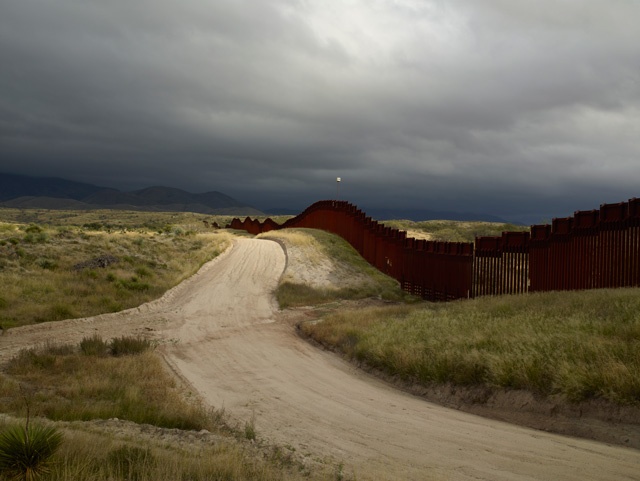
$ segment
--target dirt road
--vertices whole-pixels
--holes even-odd
[[[48,336],[65,341],[75,341],[95,332],[105,336],[145,332],[165,342],[163,350],[169,363],[214,407],[222,407],[237,420],[248,421],[254,416],[258,436],[295,450],[299,454],[317,459],[328,457],[344,462],[344,473],[355,473],[358,479],[441,480],[640,480],[640,451],[540,432],[440,407],[396,390],[356,369],[332,354],[319,350],[297,337],[293,327],[279,317],[272,294],[285,267],[286,257],[280,245],[269,240],[240,239],[232,249],[207,265],[195,276],[171,291],[160,300],[126,312],[88,319],[14,329],[0,341],[0,360],[5,359],[26,343],[37,342]]]

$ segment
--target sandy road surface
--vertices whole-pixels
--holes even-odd
[[[171,291],[159,301],[125,312],[88,319],[14,329],[0,340],[0,360],[5,359],[26,344],[49,338],[74,342],[93,332],[106,336],[143,332],[166,341],[163,348],[168,361],[212,405],[225,408],[231,416],[247,421],[254,415],[259,436],[317,459],[327,456],[344,463],[346,473],[354,472],[360,479],[545,480],[640,480],[640,451],[545,433],[478,417],[438,406],[398,391],[363,373],[331,354],[317,349],[297,337],[292,326],[280,320],[271,294],[284,270],[286,259],[281,247],[273,241],[241,239],[229,251],[204,267],[197,275]]]

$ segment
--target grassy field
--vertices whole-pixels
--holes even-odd
[[[429,386],[446,383],[464,386],[479,385],[512,389],[525,389],[541,395],[560,394],[572,402],[598,398],[622,405],[640,405],[640,288],[574,292],[561,292],[483,298],[440,304],[423,303],[411,306],[405,305],[336,313],[319,323],[302,325],[303,331],[317,341],[337,349],[349,357],[401,378]]]
[[[529,230],[529,226],[506,223],[480,222],[437,220],[422,221],[400,220],[386,220],[382,222],[386,226],[406,231],[408,237],[423,238],[436,241],[461,242],[473,242],[475,237],[484,236],[500,236],[502,232],[511,231],[525,231]]]
[[[215,257],[229,246],[231,237],[227,232],[206,229],[202,223],[167,224],[155,214],[133,213],[127,227],[113,228],[114,222],[120,222],[122,212],[112,213],[113,219],[105,219],[103,213],[95,213],[93,218],[84,213],[80,219],[59,211],[50,211],[61,219],[48,218],[44,220],[64,220],[67,224],[20,224],[1,218],[8,213],[0,209],[0,325],[7,328],[23,325],[112,312],[136,306],[161,296],[165,291],[196,272],[202,264]],[[32,220],[40,215],[24,213],[23,216]]]
[[[12,416],[0,421],[0,431],[4,424],[23,423],[28,410],[31,416],[47,418],[63,431],[65,438],[62,448],[55,456],[53,473],[46,479],[59,480],[128,480],[183,479],[265,480],[332,479],[335,469],[329,465],[303,469],[286,448],[261,446],[260,436],[250,421],[241,426],[230,425],[223,412],[207,409],[194,399],[190,399],[167,372],[162,359],[152,351],[134,356],[115,356],[98,347],[89,355],[77,346],[60,346],[53,344],[23,351],[0,371],[0,411]],[[4,328],[121,310],[153,299],[195,272],[205,262],[213,258],[230,245],[232,234],[207,228],[203,221],[225,224],[229,219],[190,214],[101,211],[97,212],[27,211],[0,209],[0,324]],[[67,427],[67,422],[113,418],[168,429],[171,435],[183,440],[176,445],[166,442],[151,442],[132,433],[87,432],[93,422]],[[192,434],[205,429],[225,438],[194,447]]]
[[[59,421],[114,419],[167,428],[157,442],[136,439],[137,430],[126,426],[115,433],[101,432],[94,423],[69,425],[59,422],[55,424],[65,437],[62,448],[55,456],[50,480],[147,480],[170,479],[209,480],[269,480],[328,479],[332,467],[316,468],[312,473],[293,460],[287,450],[275,447],[255,447],[256,431],[229,424],[223,412],[206,408],[195,399],[185,399],[183,390],[167,372],[162,359],[151,350],[129,353],[94,338],[78,346],[53,344],[23,351],[6,366],[5,373],[0,374],[0,397],[3,401],[2,411],[11,415],[13,420],[0,421],[0,432],[5,425],[17,422],[24,423],[24,416],[30,415],[35,423],[42,418]]]

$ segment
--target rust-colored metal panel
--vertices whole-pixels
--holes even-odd
[[[621,221],[627,217],[628,213],[629,203],[627,202],[620,202],[622,203],[606,204],[602,204],[600,207],[600,221],[604,223],[615,222]]]
[[[369,262],[399,281],[404,289],[431,300],[447,300],[462,297],[560,289],[581,289],[640,285],[640,199],[635,198],[623,203],[603,204],[599,210],[578,211],[570,218],[554,219],[552,225],[533,225],[529,232],[506,232],[500,237],[477,237],[475,244],[443,243],[407,238],[405,232],[387,227],[373,220],[348,202],[335,200],[321,201],[310,206],[298,216],[279,225],[269,218],[262,222],[248,218],[243,221],[234,218],[227,227],[246,230],[253,234],[289,227],[306,227],[323,229],[343,237]]]

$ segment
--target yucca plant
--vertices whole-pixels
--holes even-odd
[[[63,440],[63,436],[55,427],[36,424],[30,426],[28,422],[26,426],[15,425],[7,427],[0,435],[0,473],[5,478],[12,481],[33,481],[50,472],[51,459],[60,446]]]

